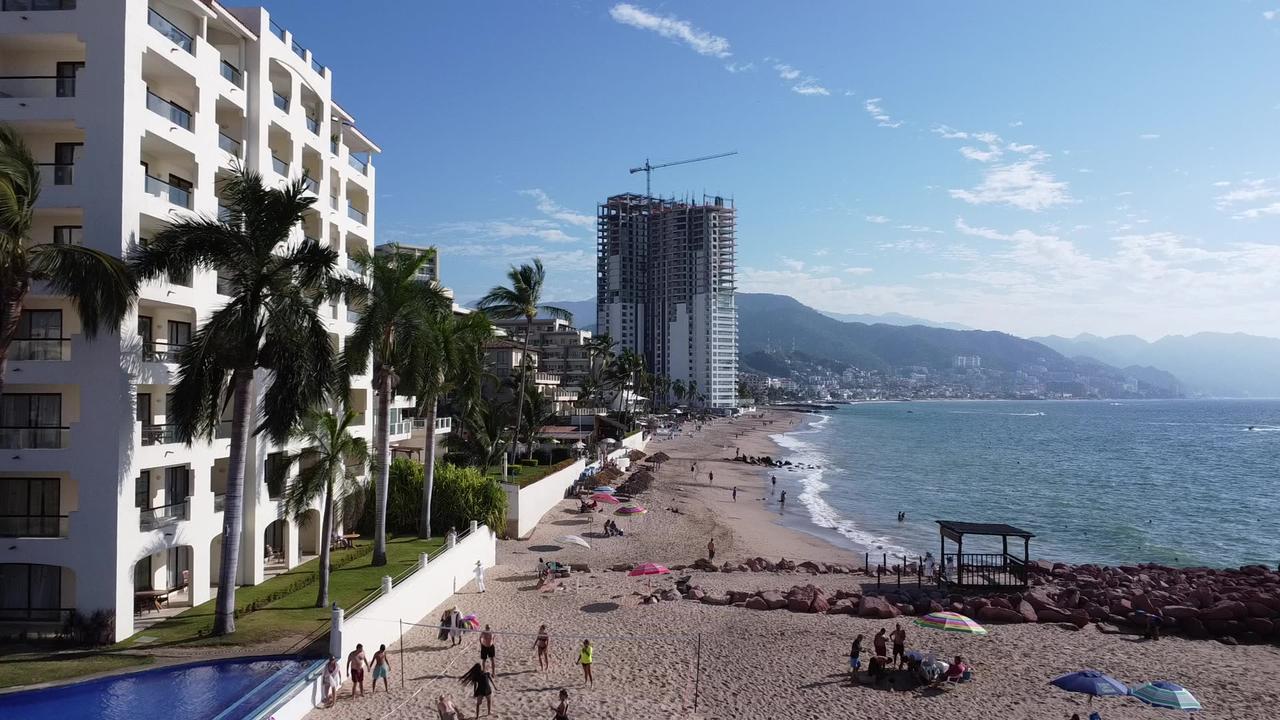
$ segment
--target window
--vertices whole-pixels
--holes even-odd
[[[7,428],[61,428],[61,394],[6,394],[0,397],[0,426]]]
[[[58,620],[61,602],[61,566],[10,563],[0,565],[0,619]]]
[[[135,591],[145,591],[153,589],[153,579],[152,556],[148,555],[137,562],[134,569],[134,583]]]
[[[56,97],[76,97],[76,82],[79,71],[86,67],[84,62],[57,62],[56,67]]]
[[[277,499],[283,495],[286,482],[289,463],[283,452],[275,452],[268,455],[264,464],[264,472],[268,493],[270,499]]]
[[[62,322],[62,310],[24,310],[20,317],[18,327],[10,351],[10,359],[34,361],[63,359]]]
[[[177,504],[185,501],[190,496],[190,470],[185,466],[165,467],[165,489],[166,493],[165,504],[170,505]]]
[[[150,505],[150,470],[143,470],[135,480],[135,507],[142,509],[147,509]]]
[[[0,537],[58,537],[60,533],[60,481],[56,478],[0,478]]]
[[[168,323],[168,341],[171,347],[171,351],[190,343],[192,327],[190,323],[170,320]]]
[[[53,244],[71,244],[78,245],[82,244],[83,227],[78,225],[58,225],[53,227]]]
[[[75,182],[73,172],[77,148],[82,147],[83,143],[56,143],[54,150],[54,185],[71,185]]]

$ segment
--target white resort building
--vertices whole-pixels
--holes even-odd
[[[333,100],[333,72],[261,8],[227,9],[212,0],[0,0],[0,121],[16,126],[41,164],[43,188],[35,219],[34,241],[78,243],[118,255],[183,213],[218,214],[218,183],[238,161],[278,184],[304,176],[319,199],[298,232],[337,249],[348,266],[347,253],[374,246],[375,145],[356,128],[353,118]],[[167,591],[173,607],[202,603],[216,592],[229,450],[226,438],[188,447],[176,441],[166,418],[166,397],[176,379],[176,352],[224,298],[215,272],[201,272],[147,284],[124,330],[86,341],[71,303],[38,288],[29,298],[9,360],[0,404],[0,633],[56,628],[70,611],[113,611],[116,639],[135,633],[135,607],[148,590]],[[282,479],[268,476],[282,449],[258,437],[250,444],[239,582],[253,585],[316,554],[323,541],[317,509],[296,522],[283,514]],[[368,375],[354,378],[349,403],[364,410],[361,431],[371,435],[373,399]],[[323,314],[339,349],[358,316],[336,303]],[[411,426],[394,424],[392,441],[408,439]]]

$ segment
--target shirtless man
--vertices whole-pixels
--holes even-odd
[[[490,673],[496,676],[496,656],[495,638],[490,626],[486,624],[484,629],[480,635],[480,648],[481,666],[483,671],[486,661],[488,661],[490,668]]]
[[[891,633],[890,638],[893,644],[893,659],[896,665],[900,667],[905,666],[907,659],[905,652],[905,645],[906,633],[899,622],[895,626],[895,630]]]
[[[886,629],[880,628],[873,638],[873,647],[875,655],[879,657],[888,657],[886,633]]]
[[[349,653],[347,660],[347,673],[352,682],[352,692],[351,697],[355,698],[357,688],[362,697],[364,694],[363,680],[368,666],[368,662],[362,644],[357,644],[356,649]]]

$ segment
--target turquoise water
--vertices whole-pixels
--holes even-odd
[[[1234,566],[1247,563],[1280,564],[1280,401],[957,402],[865,403],[840,407],[801,431],[774,436],[789,452],[788,458],[822,466],[820,470],[778,473],[779,488],[789,490],[785,521],[841,544],[893,554],[938,553],[937,519],[1009,523],[1037,534],[1031,545],[1032,558],[1113,564],[1156,562],[1183,565]],[[906,523],[895,521],[899,510],[907,511]]]

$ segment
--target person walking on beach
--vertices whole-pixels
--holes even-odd
[[[539,628],[535,641],[534,646],[537,652],[537,659],[541,670],[545,671],[549,670],[549,635],[547,630],[547,626],[543,623]]]
[[[329,660],[324,669],[322,679],[322,705],[327,708],[335,705],[342,682],[341,670],[336,656],[330,656]]]
[[[887,649],[886,630],[882,628],[877,631],[877,632],[873,639],[873,647],[875,655],[879,657],[887,657],[888,655]]]
[[[710,561],[714,561],[715,553],[715,547],[714,538],[710,538],[707,545],[708,559]]]
[[[481,561],[477,560],[473,571],[477,585],[477,589],[479,593],[483,593],[486,591],[485,584],[485,571]]]
[[[857,673],[861,666],[860,656],[862,651],[863,634],[858,634],[853,641],[851,647],[849,654],[849,668],[851,684],[856,683],[857,679]]]
[[[552,709],[554,713],[553,720],[569,720],[568,712],[569,704],[569,692],[565,689],[560,689],[557,704],[553,705]]]
[[[476,704],[474,717],[478,718],[480,706],[483,699],[486,707],[486,714],[492,714],[492,697],[496,684],[492,675],[484,671],[481,665],[477,663],[465,674],[460,679],[460,683],[464,685],[471,685]]]
[[[785,507],[786,493],[785,490],[781,492],[779,501],[780,505],[780,514]]]
[[[732,490],[732,498],[733,502],[736,502],[738,491],[738,490],[737,486],[734,486]]]
[[[455,605],[450,614],[450,636],[451,646],[456,646],[462,644],[462,627],[463,623],[459,609]]]
[[[444,695],[439,695],[437,703],[438,720],[460,720],[458,712],[450,697]]]
[[[362,697],[364,694],[363,682],[368,663],[362,644],[357,644],[356,649],[349,653],[347,660],[347,673],[353,682],[351,697],[354,698],[358,687],[359,693]]]
[[[589,685],[593,686],[592,672],[591,668],[593,660],[593,648],[589,639],[584,639],[577,659],[574,663],[581,665],[584,673],[584,679]]]
[[[905,651],[905,645],[906,633],[900,623],[896,623],[894,632],[889,635],[893,643],[893,654],[892,659],[898,667],[905,666],[907,659]]]
[[[709,471],[708,475],[709,479],[709,484],[712,485],[714,484],[714,472]]]
[[[377,681],[381,678],[384,683],[384,691],[389,692],[389,682],[388,678],[390,669],[388,655],[385,644],[382,644],[374,655],[372,661],[372,673],[371,694],[376,693]]]
[[[496,651],[494,634],[491,630],[490,625],[486,624],[484,630],[480,635],[480,647],[481,667],[483,668],[487,660],[489,664],[491,673],[496,676]]]

